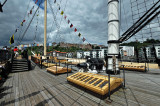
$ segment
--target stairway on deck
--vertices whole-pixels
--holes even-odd
[[[14,59],[13,61],[12,68],[12,72],[24,71],[28,71],[29,70],[28,63],[26,59]]]

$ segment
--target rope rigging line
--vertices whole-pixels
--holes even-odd
[[[52,25],[50,31],[50,33],[52,29],[53,27],[54,22],[55,23],[57,28],[58,28],[57,23],[57,19],[56,19],[58,11],[60,10],[58,9],[57,8],[56,15],[55,14],[51,5],[50,1],[48,1],[49,5],[51,9],[51,10],[54,20],[52,23]],[[62,0],[61,0],[59,5],[57,6],[61,5]],[[48,41],[49,35],[47,38],[47,43]],[[52,34],[50,34],[50,35],[51,35]]]
[[[37,32],[38,28],[37,29],[38,25],[38,19],[39,11],[38,9],[37,21],[37,23],[35,33],[34,42],[33,40],[34,43],[32,44],[35,44]]]
[[[158,0],[148,1],[144,0],[143,2],[142,0],[140,1],[130,0],[131,5],[132,19],[134,23],[138,23],[137,26],[140,25],[142,27],[138,28],[137,27],[137,31],[135,31],[136,29],[132,30],[132,33],[133,31],[137,33],[135,33],[134,32],[131,36],[139,34],[142,35],[142,39],[146,38],[143,36],[147,36],[150,35],[151,37],[155,34],[152,33],[155,33],[154,27],[158,28],[156,27],[159,27],[160,29],[160,16],[159,18],[160,11],[156,11],[159,10],[160,7],[158,3],[160,2],[159,0],[157,1]],[[146,16],[146,20],[148,20],[148,25],[146,21],[146,23],[142,25],[143,21],[141,21],[141,19],[145,19],[145,15],[149,14],[147,18]],[[160,33],[160,30],[156,31],[157,32],[157,34]],[[146,30],[147,32],[148,35],[146,35]],[[127,41],[130,37],[127,39],[126,39]],[[159,23],[159,25],[156,24]],[[148,13],[153,13],[151,14]],[[157,22],[154,21],[159,21]]]
[[[27,31],[30,26],[30,25],[32,22],[40,6],[42,2],[41,2],[35,12],[33,16],[32,17],[32,18],[29,23],[26,29],[22,35],[22,39],[21,37],[20,42],[21,44],[21,42],[23,39],[23,38],[25,35]]]
[[[22,27],[20,27],[19,35],[17,41],[19,42],[16,42],[17,47],[18,45],[19,43],[20,45],[20,36],[22,32],[23,28],[22,30]],[[23,20],[24,18],[25,20],[27,13],[31,0],[29,0],[29,1],[26,12],[25,12]],[[20,26],[21,26],[21,25],[20,24]]]
[[[48,0],[49,5],[51,9],[51,10],[54,20],[55,23],[57,28],[57,33],[59,33],[60,29],[60,27],[63,15],[61,18],[60,23],[59,25],[56,18],[57,13],[56,16],[53,10],[52,6],[50,2],[50,0]],[[63,0],[61,0],[61,1],[62,1]],[[61,3],[61,2],[60,1],[60,3]],[[56,36],[57,38],[57,35]],[[56,42],[56,39],[55,40]]]
[[[157,11],[159,12],[156,11],[160,9],[160,5],[157,6],[157,5],[160,1],[157,1],[159,2],[155,2],[157,3],[153,5],[142,17],[138,20],[124,33],[119,40],[120,41],[122,42],[127,40],[137,33],[143,28],[147,25],[154,19],[156,19],[154,18],[160,14],[160,11]]]
[[[63,18],[63,14],[60,21],[60,25],[59,23],[60,26],[58,30],[57,31],[57,35],[55,36],[58,36],[59,33],[60,40],[60,42],[62,38],[60,33],[61,23]],[[68,0],[66,0],[65,6],[63,11],[64,13],[67,5]],[[58,37],[56,37],[56,38],[57,38]],[[56,39],[55,38],[55,40],[56,40]]]
[[[49,0],[49,6],[50,6],[54,20],[56,24],[56,27],[57,27],[57,32],[58,34],[56,35],[56,38],[55,41],[57,41],[57,37],[59,34],[60,40],[59,41],[64,40],[64,38],[62,37],[62,35],[58,33],[60,33],[61,23],[62,22],[63,14],[61,14],[62,16],[61,18],[60,24],[57,23],[56,17],[54,13],[53,9]],[[68,0],[66,0],[65,7],[64,7],[64,11],[63,11],[64,14],[64,11],[65,11]],[[85,41],[88,42],[90,44],[84,37],[81,39],[84,42]],[[66,15],[64,16],[65,20],[67,16]],[[68,20],[69,22],[68,22],[68,25],[70,23],[70,20]],[[73,28],[70,26],[70,28]],[[71,25],[72,25],[72,24]],[[70,32],[69,32],[70,33]]]

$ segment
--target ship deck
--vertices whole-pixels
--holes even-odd
[[[108,102],[108,98],[101,99],[99,96],[94,95],[94,93],[82,88],[73,84],[68,83],[66,79],[67,78],[67,74],[54,75],[49,73],[44,69],[40,69],[39,67],[35,66],[34,70],[24,72],[20,72],[12,73],[10,74],[8,79],[7,80],[0,89],[0,106],[7,106],[5,105],[12,106],[30,106],[34,105],[33,106],[37,105],[38,106],[42,105],[49,106],[77,106],[81,105],[92,106],[104,106],[108,105],[117,106],[128,106],[126,105],[135,106],[145,105],[148,106],[159,106],[160,102],[160,70],[153,70],[147,73],[138,72],[132,71],[126,71],[126,89],[121,88],[119,89],[111,95],[111,97],[112,103]],[[72,74],[78,71],[73,71],[73,73],[69,73],[70,76]],[[121,75],[117,75],[117,77],[122,77],[122,72]],[[106,73],[101,73],[104,74]]]

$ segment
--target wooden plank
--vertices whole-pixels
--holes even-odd
[[[32,87],[33,92],[32,90],[33,94],[32,92],[33,95],[34,100],[35,98],[36,105],[45,105],[43,101],[42,96],[40,96],[40,91],[42,90],[37,89],[40,87],[38,86],[37,85],[34,79],[33,78],[32,74],[30,74],[30,76],[29,80]]]
[[[25,81],[27,81],[25,73],[27,72],[23,72],[22,76],[23,80],[22,84],[23,82],[23,86],[24,93],[25,105],[27,106],[31,106],[31,103],[29,98],[29,94],[27,88],[27,82]]]
[[[40,83],[39,85],[39,81],[36,75],[37,74],[32,73],[34,74],[31,74],[32,80],[34,81],[35,89],[35,91],[36,89],[38,93],[39,92],[37,95],[39,98],[39,103],[36,105],[43,105],[44,106],[47,102],[47,100],[46,102],[43,96],[42,96],[40,92],[44,89],[43,88],[41,85]]]
[[[15,75],[11,73],[11,81],[12,79],[10,86],[11,86],[10,93],[11,91],[10,95],[9,104],[12,106],[14,106],[14,102],[15,100],[14,95],[13,91],[14,93],[13,85],[14,87],[14,83]]]
[[[18,84],[18,73],[15,73],[15,83],[14,81],[15,84],[13,88],[14,88],[15,100],[15,106],[19,106],[19,97]]]
[[[82,96],[76,101],[82,105],[91,106],[98,106],[98,103],[95,102],[87,98],[87,97]]]
[[[6,86],[8,88],[6,89],[7,95],[5,97],[5,105],[10,105],[10,98],[11,92],[12,86],[11,88],[12,82],[12,78],[11,80],[10,76],[7,77],[10,77],[6,80],[10,83]]]
[[[23,82],[24,78],[23,80],[22,75],[24,73],[19,73],[19,92],[20,104],[19,102],[20,106],[24,106],[25,104],[24,92],[22,91],[24,91],[23,88]]]
[[[1,103],[0,101],[0,106],[2,106],[6,104],[6,103],[5,99],[6,101],[5,97],[6,98],[8,94],[7,88],[8,90],[9,82],[10,81],[6,81],[6,83],[5,81],[2,87],[1,86],[2,92],[0,94],[0,99]]]

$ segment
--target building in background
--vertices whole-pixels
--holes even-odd
[[[92,58],[105,58],[106,54],[107,56],[107,50],[109,49],[105,48],[103,49],[95,49],[88,51],[77,51],[77,58],[86,58],[88,56]]]
[[[153,51],[153,45],[150,45],[146,47],[146,51],[147,57],[151,58],[154,57],[155,57]],[[156,52],[157,57],[159,57],[160,59],[160,44],[154,44],[154,45]]]
[[[123,56],[130,56],[128,57],[133,56],[134,56],[134,47],[132,46],[120,46],[120,54]]]

